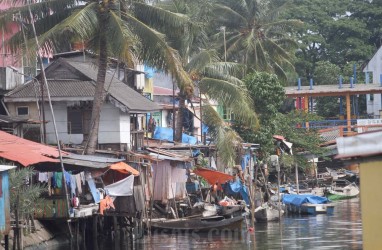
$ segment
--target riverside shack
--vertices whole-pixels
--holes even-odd
[[[9,178],[8,171],[11,169],[15,168],[15,166],[1,165],[0,166],[0,235],[5,235],[5,244],[8,245],[8,235],[11,227],[10,224],[10,205],[9,182]]]
[[[382,235],[380,230],[382,218],[381,208],[382,194],[379,192],[382,173],[382,131],[374,131],[360,134],[356,136],[337,138],[337,144],[338,154],[335,158],[344,160],[348,165],[359,164],[360,174],[360,196],[362,212],[363,249],[367,250],[380,249],[382,245]]]

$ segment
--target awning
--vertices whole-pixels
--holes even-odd
[[[115,163],[110,166],[110,169],[112,169],[126,174],[129,173],[133,174],[135,176],[139,176],[139,171],[135,169],[129,165],[123,162],[117,162],[119,163]]]
[[[12,169],[16,168],[16,166],[8,165],[0,165],[0,172],[7,171],[11,169]]]
[[[57,159],[59,156],[57,148],[45,145],[35,142],[24,139],[10,134],[0,130],[0,157],[14,162],[17,162],[24,166],[28,166],[40,163],[47,162],[52,162],[56,163],[60,161]],[[62,152],[63,155],[67,154],[66,152]]]
[[[233,176],[230,175],[219,171],[207,169],[205,168],[196,168],[196,169],[192,171],[197,175],[202,177],[211,185],[213,185],[217,183],[222,184],[226,183],[228,181],[233,180]]]

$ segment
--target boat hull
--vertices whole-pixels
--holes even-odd
[[[255,218],[257,222],[277,221],[280,220],[280,214],[283,215],[284,211],[281,210],[281,214],[277,209],[270,208],[266,207],[268,208],[261,208],[256,211],[255,212]]]
[[[196,218],[186,219],[188,218],[180,219],[170,219],[166,220],[164,219],[153,221],[151,221],[151,229],[158,230],[164,230],[169,232],[184,231],[203,232],[213,230],[235,230],[239,229],[241,230],[243,218],[242,216],[239,216],[231,218],[225,218],[222,216],[215,216],[213,217],[201,218]]]
[[[329,214],[329,215],[333,214],[334,210],[334,205],[330,204],[302,204],[301,206],[297,206],[292,204],[288,204],[287,206],[286,204],[286,208],[289,213],[298,214],[316,215],[319,214]]]

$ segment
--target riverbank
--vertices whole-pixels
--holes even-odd
[[[24,235],[22,239],[23,244],[22,245],[23,249],[54,249],[63,244],[69,243],[66,230],[67,226],[63,222],[59,223],[56,223],[52,221],[47,221],[43,222],[36,220],[34,222],[35,228],[35,232]],[[11,231],[9,237],[9,245],[10,243],[9,249],[12,249],[13,245],[13,231]],[[1,243],[0,250],[5,249],[3,240]]]

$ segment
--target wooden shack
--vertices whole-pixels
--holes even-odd
[[[8,171],[11,169],[15,168],[15,166],[1,165],[0,166],[0,235],[5,235],[5,239],[6,246],[8,243],[8,235],[11,227],[10,224],[10,202],[9,181],[9,176]]]

